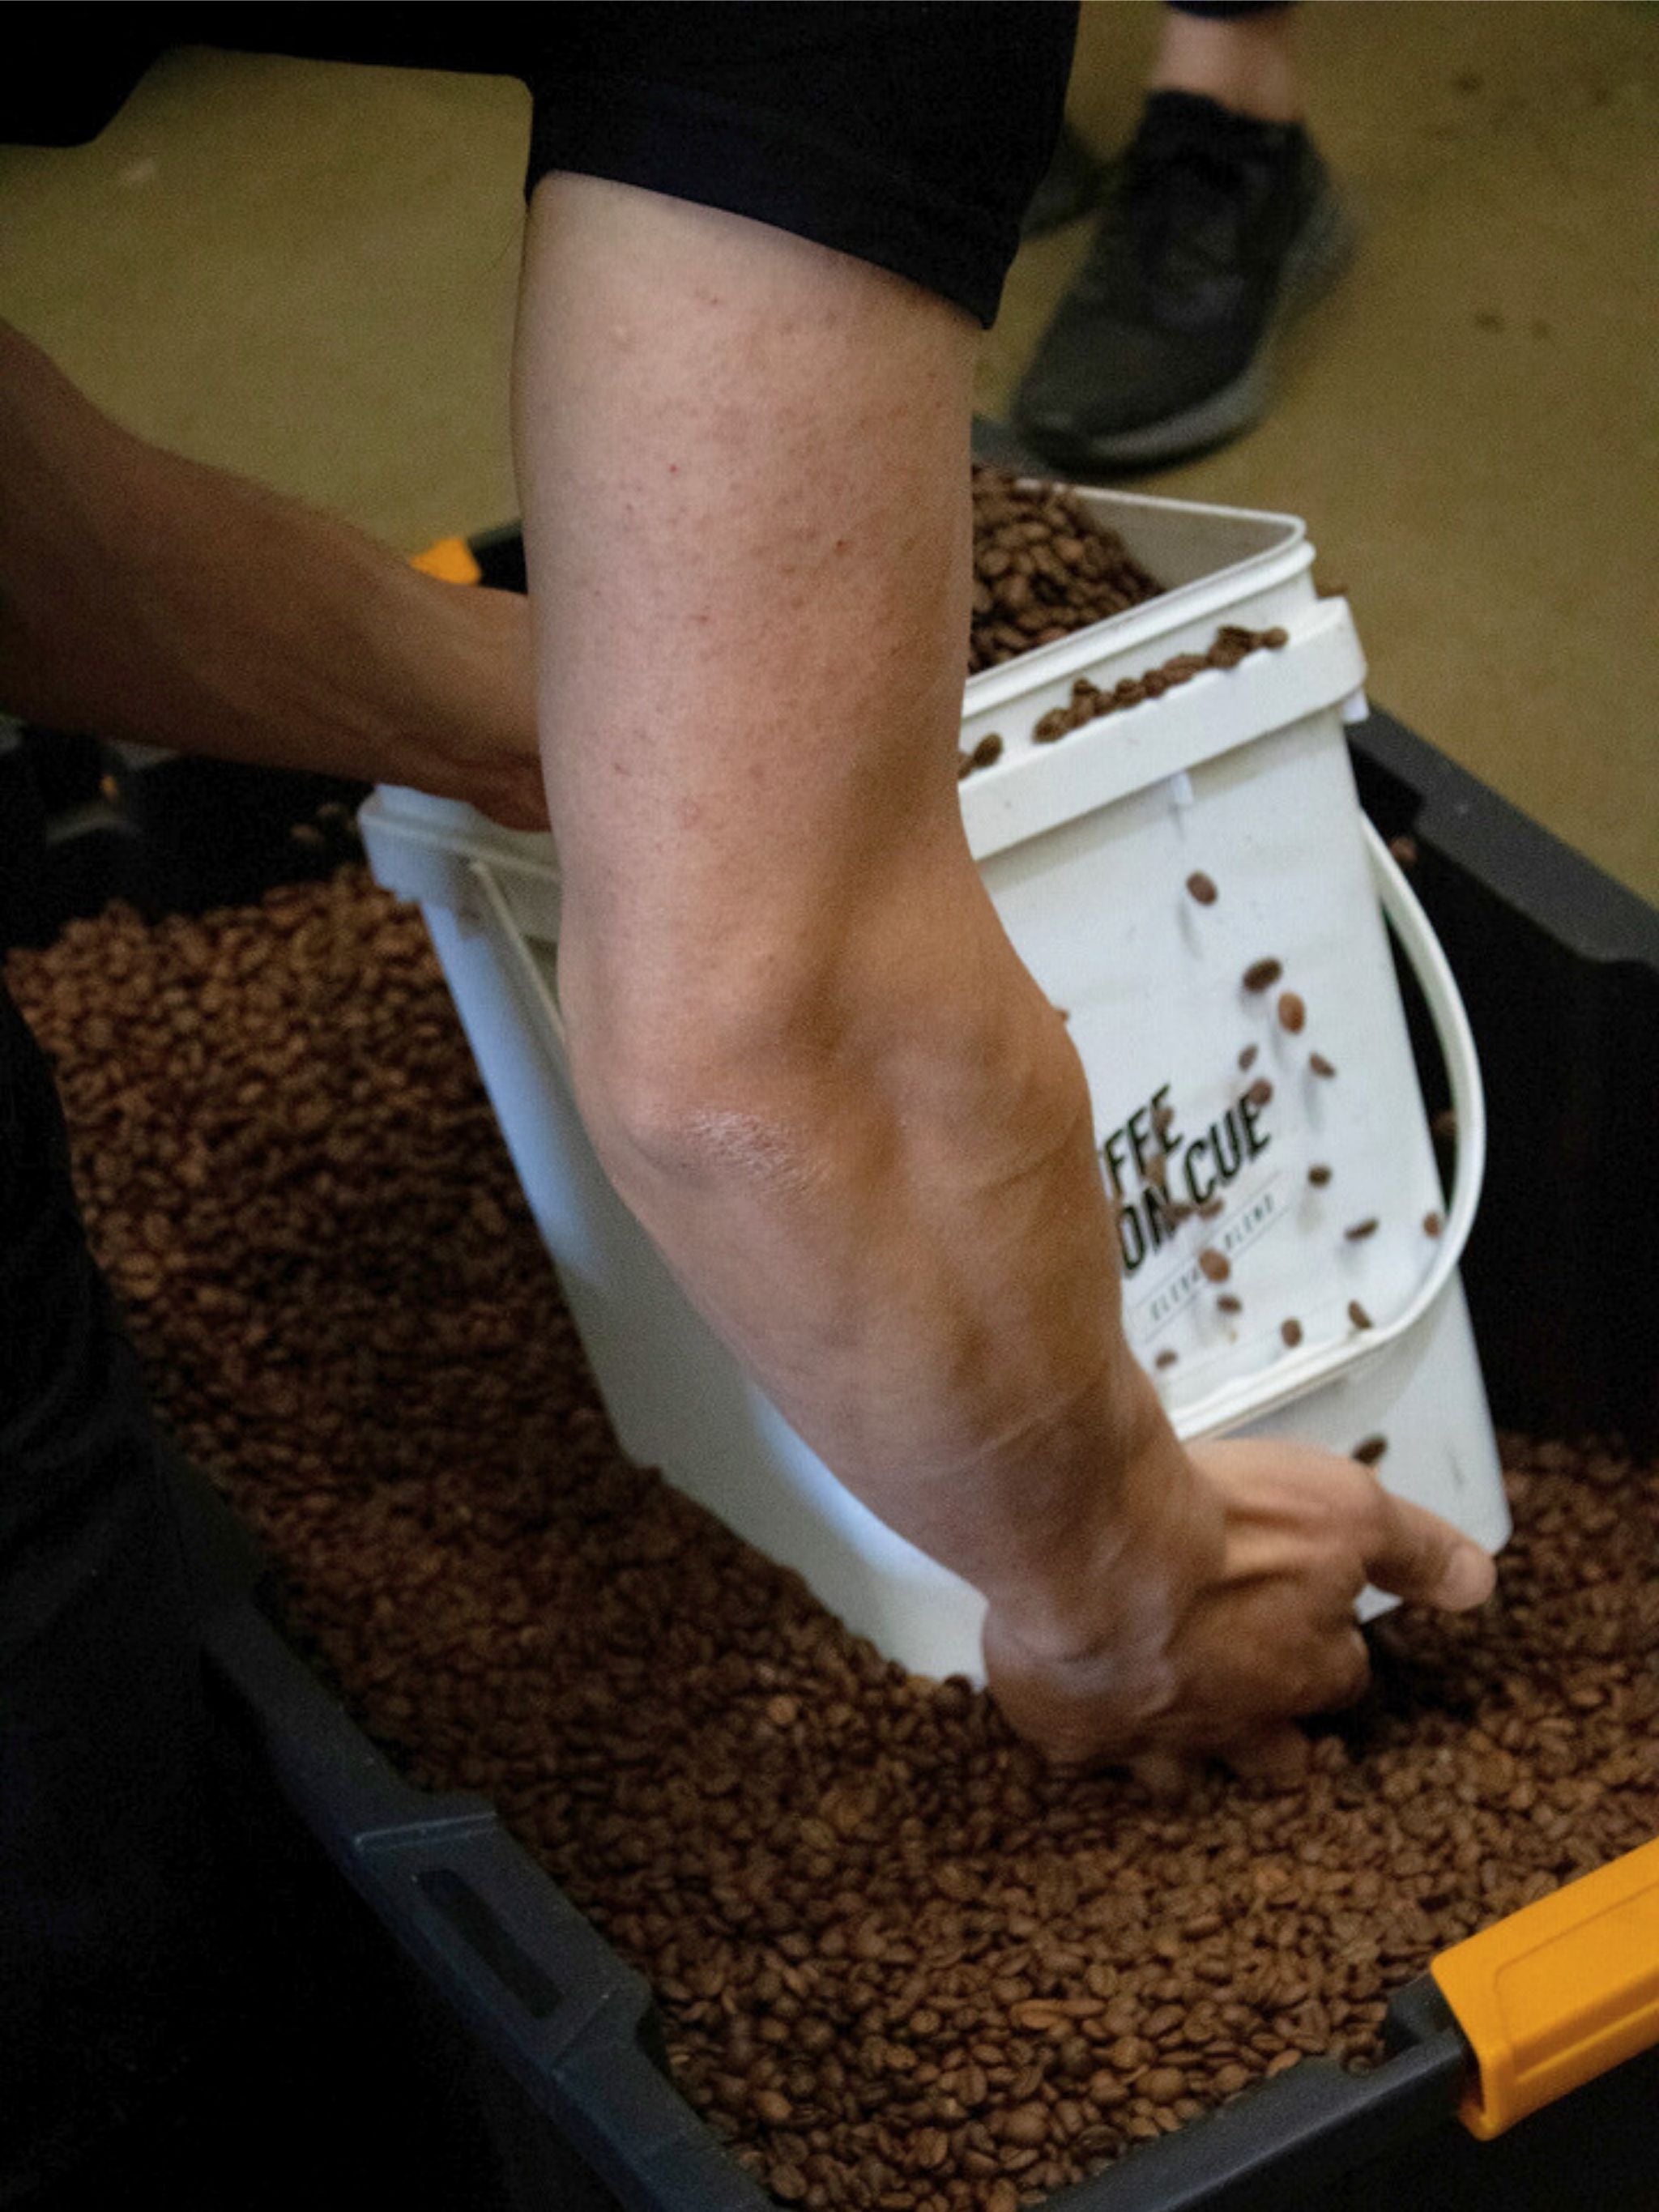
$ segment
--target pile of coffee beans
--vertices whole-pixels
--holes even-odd
[[[1109,690],[1103,690],[1085,676],[1073,680],[1069,701],[1042,714],[1031,726],[1034,743],[1052,744],[1096,720],[1157,698],[1210,669],[1230,671],[1255,651],[1281,649],[1288,641],[1288,633],[1281,626],[1258,632],[1236,625],[1223,625],[1205,653],[1179,653],[1136,675],[1120,678]],[[981,738],[972,750],[957,750],[958,781],[979,769],[994,765],[1004,754],[1001,734],[992,732]],[[1200,873],[1188,878],[1188,888],[1201,903],[1212,902],[1217,892],[1212,880]]]
[[[1131,556],[1119,535],[1097,525],[1074,493],[1057,486],[1022,481],[1008,472],[975,463],[972,473],[974,585],[968,669],[970,676],[1159,595],[1162,588]]]
[[[612,1442],[419,921],[352,872],[246,908],[148,927],[118,909],[10,963],[11,986],[59,1068],[85,1210],[167,1422],[281,1563],[293,1631],[340,1685],[367,1729],[423,1785],[483,1790],[575,1902],[655,1986],[682,2089],[782,2203],[878,2212],[1012,2212],[1311,2052],[1373,2061],[1385,1998],[1443,1947],[1650,1837],[1659,1819],[1659,1470],[1601,1444],[1508,1445],[1516,1530],[1493,1601],[1474,1617],[1397,1613],[1373,1632],[1378,1679],[1368,1703],[1320,1732],[1306,1785],[1281,1792],[1206,1778],[1182,1802],[1158,1802],[1122,1777],[1050,1774],[967,1683],[910,1678]]]

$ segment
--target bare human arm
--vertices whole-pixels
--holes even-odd
[[[120,429],[88,403],[33,345],[0,324],[0,708],[40,723],[232,758],[402,783],[470,799],[507,821],[530,827],[546,820],[535,749],[527,611],[515,595],[455,587],[422,575],[350,527],[235,477],[160,450]]]
[[[1482,1598],[1491,1563],[1442,1522],[1393,1501],[1352,1462],[1260,1444],[1182,1449],[1120,1331],[1115,1253],[1080,1066],[1060,1023],[1008,945],[966,850],[954,769],[970,577],[966,470],[975,330],[959,312],[893,276],[749,220],[586,177],[554,175],[537,189],[527,246],[514,416],[532,586],[544,759],[566,886],[559,981],[581,1109],[610,1173],[700,1308],[836,1474],[887,1521],[986,1592],[991,1681],[1015,1723],[1060,1758],[1217,1751],[1255,1764],[1295,1755],[1286,1718],[1353,1695],[1365,1672],[1351,1607],[1364,1579],[1453,1606]]]

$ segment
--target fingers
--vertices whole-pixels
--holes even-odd
[[[1492,1558],[1442,1517],[1393,1495],[1378,1486],[1376,1528],[1366,1547],[1365,1565],[1371,1583],[1405,1599],[1458,1612],[1483,1604],[1495,1586],[1496,1569]]]
[[[1160,1803],[1175,1803],[1185,1795],[1202,1765],[1200,1759],[1163,1750],[1145,1752],[1129,1760],[1129,1770],[1135,1779]]]
[[[1358,1702],[1366,1694],[1371,1680],[1369,1651],[1350,1611],[1322,1656],[1322,1677],[1303,1711],[1325,1712],[1340,1711]]]
[[[1312,1748],[1303,1731],[1289,1723],[1267,1723],[1246,1731],[1212,1754],[1239,1779],[1282,1790],[1297,1787],[1308,1778]],[[1128,1762],[1133,1778],[1160,1804],[1172,1804],[1182,1799],[1206,1770],[1208,1756],[1198,1750],[1186,1755],[1163,1749],[1141,1753]]]
[[[1221,1756],[1239,1780],[1261,1782],[1278,1788],[1291,1788],[1303,1782],[1308,1772],[1311,1756],[1309,1741],[1300,1729],[1290,1724],[1268,1724],[1250,1731],[1227,1746]]]

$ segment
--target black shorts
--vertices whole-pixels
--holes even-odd
[[[1045,169],[1060,125],[1077,20],[1075,0],[830,0],[741,1],[629,0],[618,6],[568,1],[551,6],[143,7],[102,11],[93,48],[73,61],[26,50],[36,10],[12,10],[0,58],[0,138],[63,144],[95,135],[159,52],[177,42],[515,76],[531,86],[534,104],[528,185],[555,168],[594,174],[756,218],[895,271],[950,299],[986,325],[994,319],[1025,205]]]
[[[195,2033],[199,1993],[211,1982],[216,1839],[210,1798],[204,1710],[185,1560],[140,1375],[87,1245],[70,1183],[66,1133],[47,1065],[0,981],[0,1950],[6,1995],[0,2008],[0,2200],[70,2166],[131,2107],[150,2071],[166,2068]]]

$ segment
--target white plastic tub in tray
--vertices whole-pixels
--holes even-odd
[[[1346,1450],[1369,1437],[1386,1439],[1380,1477],[1495,1547],[1509,1531],[1494,1442],[1455,1267],[1478,1199],[1484,1132],[1478,1072],[1455,988],[1410,890],[1360,815],[1342,736],[1343,712],[1361,698],[1364,665],[1346,601],[1316,596],[1304,526],[1291,518],[1085,491],[1086,505],[1168,588],[1159,598],[968,682],[962,744],[998,732],[1003,756],[960,787],[965,832],[1012,943],[1068,1023],[1091,1083],[1103,1170],[1120,1186],[1126,1329],[1184,1436],[1271,1430]],[[422,904],[471,1042],[624,1449],[710,1506],[749,1540],[804,1575],[823,1602],[917,1671],[979,1674],[979,1595],[879,1522],[837,1484],[695,1313],[603,1176],[573,1106],[556,988],[560,884],[551,839],[501,830],[463,805],[383,789],[364,808],[361,826],[379,879]],[[1085,675],[1102,690],[1211,643],[1222,623],[1285,629],[1289,641],[1040,744],[1031,729]],[[1461,1120],[1456,1191],[1443,1200],[1386,939],[1384,906],[1419,977],[1442,1040]],[[1167,1106],[1170,1194],[1224,1200],[1222,1212],[1165,1230],[1136,1161],[1152,1158],[1154,1117]],[[1262,994],[1243,987],[1245,968],[1267,957],[1283,963],[1283,981]],[[1293,1036],[1275,1018],[1282,989],[1305,1001],[1306,1028]],[[1205,1246],[1227,1256],[1232,1273],[1217,1287],[1197,1265]],[[1212,876],[1220,896],[1200,907],[1184,887],[1195,869]],[[1254,1108],[1243,1093],[1265,1076],[1273,1097]]]

